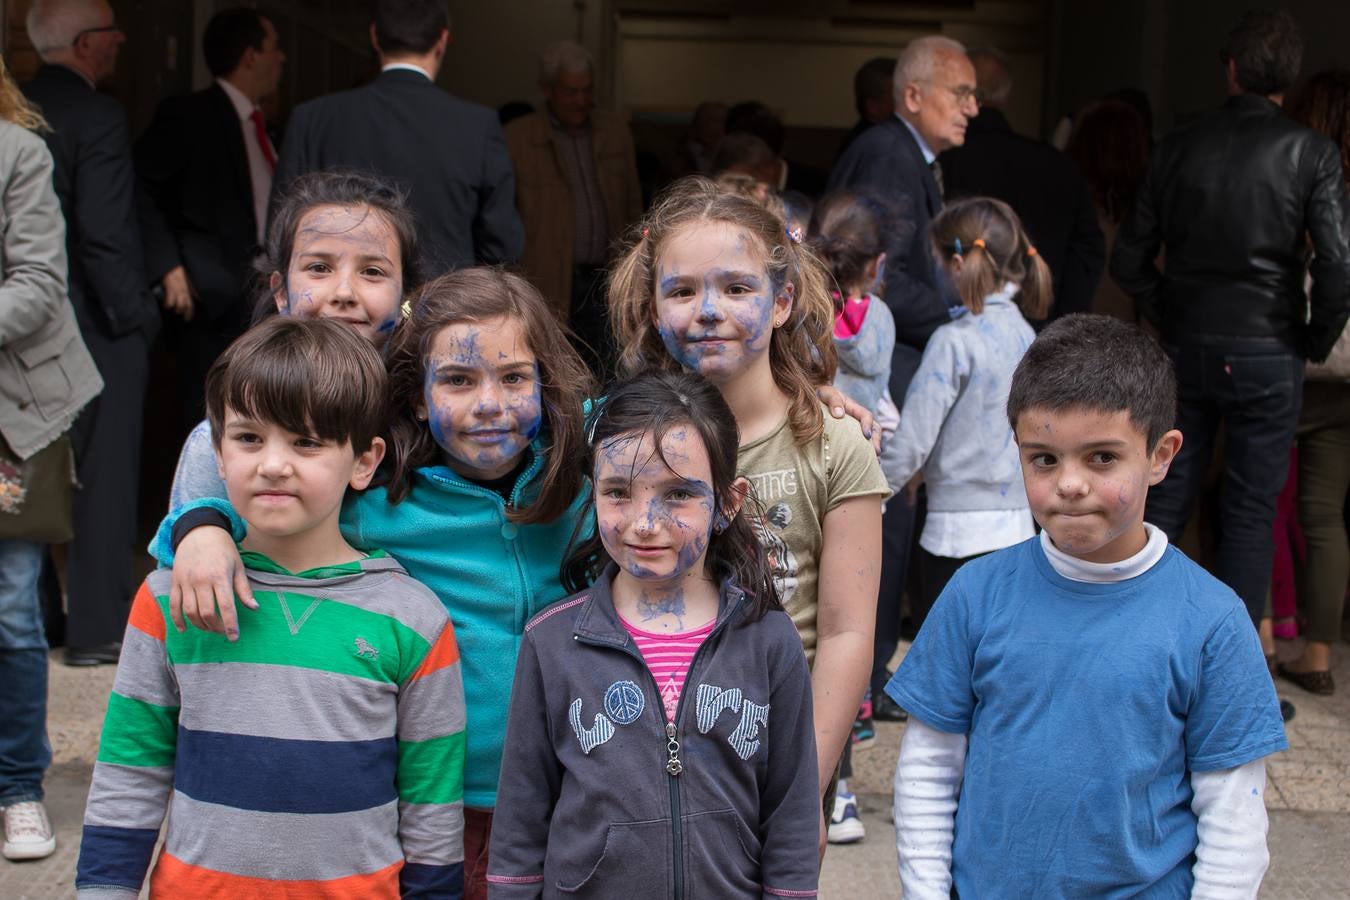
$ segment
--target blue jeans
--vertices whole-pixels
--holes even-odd
[[[48,677],[47,647],[39,602],[38,581],[46,545],[22,540],[0,540],[0,807],[23,801],[43,799],[42,778],[52,758],[46,732]]]
[[[1184,529],[1209,466],[1215,434],[1222,425],[1225,436],[1220,504],[1218,555],[1214,573],[1236,592],[1255,623],[1262,617],[1271,580],[1273,557],[1273,528],[1277,501],[1285,482],[1302,399],[1304,359],[1275,342],[1235,340],[1221,344],[1166,346],[1176,365],[1178,388],[1178,427],[1183,433],[1183,444],[1164,481],[1149,491],[1146,519],[1176,541]]]

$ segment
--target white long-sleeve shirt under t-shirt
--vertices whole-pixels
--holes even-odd
[[[947,900],[951,896],[954,825],[966,759],[967,735],[940,731],[911,716],[906,726],[893,783],[894,816],[902,893],[907,900]],[[1231,769],[1191,773],[1192,810],[1197,816],[1197,843],[1192,900],[1247,900],[1255,898],[1270,860],[1267,846],[1268,818],[1264,802],[1266,784],[1264,758]],[[1122,562],[1103,564],[1086,562],[1059,551],[1043,530],[1040,541],[1050,564],[1062,577],[1082,582],[1115,582],[1138,576],[1156,564],[1166,552],[1167,538],[1162,531],[1146,523],[1148,541],[1140,552]]]

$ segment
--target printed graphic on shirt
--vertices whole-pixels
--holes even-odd
[[[615,732],[614,724],[604,715],[597,713],[595,717],[593,727],[583,729],[581,716],[582,702],[581,698],[575,698],[571,704],[569,710],[569,721],[580,744],[583,754],[588,755],[596,747],[606,742],[612,738]]]
[[[756,497],[765,510],[764,518],[751,517],[752,525],[769,559],[781,600],[786,607],[796,589],[798,582],[798,562],[782,535],[793,522],[793,511],[786,498],[796,496],[800,490],[799,475],[796,468],[785,468],[748,475]]]
[[[675,674],[672,673],[661,688],[661,697],[668,721],[674,721],[680,696],[680,686],[676,679]]]
[[[642,691],[635,682],[625,680],[613,683],[606,692],[604,704],[606,712],[613,721],[621,725],[627,725],[637,720],[646,706]]]
[[[706,734],[715,726],[722,713],[727,710],[740,713],[739,722],[728,738],[729,743],[741,759],[748,760],[756,753],[762,743],[757,738],[762,728],[767,728],[769,705],[761,705],[744,698],[740,688],[726,689],[702,683],[698,688],[696,698],[697,727],[701,733]]]

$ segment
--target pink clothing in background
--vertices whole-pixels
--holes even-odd
[[[870,295],[863,295],[862,297],[845,299],[843,307],[836,315],[834,331],[834,337],[838,339],[849,339],[859,332],[863,324],[870,301]]]

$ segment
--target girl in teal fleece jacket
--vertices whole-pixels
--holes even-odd
[[[493,269],[470,267],[428,282],[388,345],[390,425],[388,481],[366,492],[348,494],[340,516],[343,536],[357,548],[383,548],[400,561],[412,577],[430,587],[448,609],[459,641],[467,710],[465,780],[465,896],[483,890],[492,810],[495,805],[511,680],[525,622],[545,606],[568,595],[560,580],[560,562],[581,518],[584,480],[576,461],[584,452],[583,405],[591,386],[589,375],[539,293],[519,276]],[[231,541],[242,536],[242,521],[220,500],[206,498],[168,518],[153,548],[163,564],[173,563],[172,534],[192,521],[178,517],[206,506],[229,516],[234,539],[206,527],[181,548],[184,560],[226,551],[211,541]],[[242,603],[253,605],[245,586],[236,584]]]

